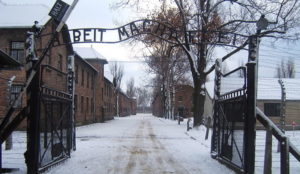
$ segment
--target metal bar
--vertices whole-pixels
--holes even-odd
[[[244,159],[245,173],[249,174],[253,174],[254,173],[255,163],[255,144],[256,132],[255,128],[256,122],[256,89],[257,85],[256,74],[256,63],[254,62],[249,62],[251,63],[247,63],[247,72],[248,70],[247,77],[247,115],[246,113],[244,132],[245,130],[244,143],[245,150],[244,153]]]
[[[223,75],[222,73],[222,77],[226,77],[230,75],[231,74],[232,74],[237,71],[239,70],[243,70],[244,73],[246,69],[246,67],[245,66],[241,66]],[[245,77],[246,77],[246,76],[245,75]]]
[[[287,137],[285,136],[284,135],[283,141],[280,142],[281,149],[280,153],[281,157],[280,160],[281,158],[280,164],[281,162],[281,174],[289,174],[289,141]]]
[[[39,70],[38,70],[32,81],[30,88],[28,89],[28,93],[30,97],[29,101],[29,107],[28,126],[27,130],[28,134],[28,141],[27,145],[28,151],[27,162],[28,160],[27,167],[27,173],[31,173],[34,174],[38,173],[39,163],[40,136],[39,131],[40,133],[40,123],[39,125],[40,119],[40,98],[39,85],[40,87],[39,81],[40,83],[39,74]]]
[[[2,140],[0,143],[0,173],[2,173]]]
[[[270,126],[272,130],[272,135],[274,135],[279,141],[283,141],[283,137],[285,136],[283,133],[270,119],[257,107],[256,109],[257,113],[257,118],[260,123],[263,124],[264,127],[266,127]],[[289,143],[289,151],[300,163],[300,153],[298,149],[290,142]]]
[[[267,127],[266,132],[266,136],[265,149],[264,166],[264,174],[272,174],[272,133],[270,127]]]
[[[5,128],[5,129],[2,133],[0,139],[0,143],[1,145],[18,126],[24,119],[26,116],[26,109],[24,108],[14,119],[10,121]]]

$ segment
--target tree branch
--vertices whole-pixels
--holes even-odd
[[[222,58],[222,63],[224,61],[231,56],[236,53],[243,49],[247,44],[248,46],[248,40],[244,42],[243,45],[242,45],[226,55]],[[215,64],[206,72],[204,73],[207,75],[212,72],[215,68]]]

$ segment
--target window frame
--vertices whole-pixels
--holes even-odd
[[[280,117],[281,115],[281,103],[277,103],[273,102],[274,103],[264,103],[264,112],[267,116],[272,117]]]
[[[25,42],[23,41],[11,41],[10,50],[10,56],[14,59],[22,63],[23,63],[25,56]],[[20,45],[20,42],[23,46],[23,48],[12,48],[14,47],[14,43],[19,43]],[[16,53],[16,56],[13,55],[13,51],[14,53],[16,50],[17,55]],[[20,54],[21,52],[21,56]]]

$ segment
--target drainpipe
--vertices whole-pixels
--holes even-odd
[[[95,108],[96,105],[96,102],[95,97],[96,99],[95,93],[95,89],[96,83],[95,82],[96,80],[94,79],[96,79],[94,75],[92,79],[93,81],[93,112],[92,110],[93,114],[92,112],[93,116],[94,122],[96,122],[96,115],[95,110],[96,106]]]

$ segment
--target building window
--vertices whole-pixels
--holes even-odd
[[[90,98],[86,97],[86,113],[89,113],[89,99]]]
[[[75,111],[77,111],[77,95],[75,95],[74,98],[74,103]]]
[[[81,96],[81,113],[83,113],[84,105],[84,98],[85,97]]]
[[[179,102],[182,102],[183,101],[183,97],[181,96],[179,96],[178,99]]]
[[[94,76],[95,75],[92,75],[91,80],[91,89],[93,89]]]
[[[23,87],[23,85],[12,85],[10,89],[10,103],[8,104],[12,105],[17,98],[21,91]],[[16,103],[16,105],[14,105],[14,108],[22,108],[22,97],[21,100]]]
[[[57,64],[57,68],[61,71],[62,71],[62,56],[60,53],[58,56]]]
[[[81,82],[81,86],[84,86],[84,69],[82,69],[81,72],[81,79],[82,77]]]
[[[281,111],[280,107],[281,107],[280,103],[264,103],[264,112],[267,116],[271,116],[272,118],[272,116],[277,117],[275,116],[280,116],[280,109]]]
[[[87,88],[89,88],[89,80],[90,76],[89,78],[89,73],[87,71]]]
[[[91,113],[93,113],[94,103],[93,98],[91,98]]]
[[[75,65],[75,83],[78,84],[78,65]]]
[[[17,42],[13,41],[12,43],[11,41],[11,57],[18,61],[23,63],[24,55],[24,42]]]

